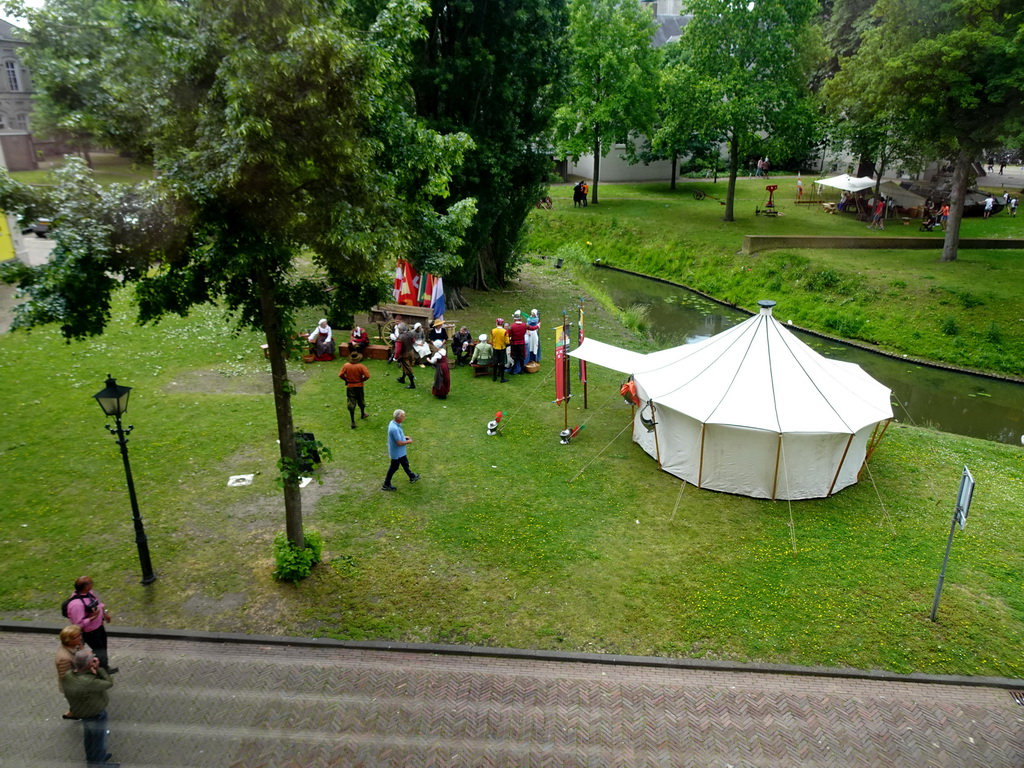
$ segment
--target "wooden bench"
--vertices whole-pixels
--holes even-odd
[[[483,365],[470,363],[470,365],[473,370],[474,377],[490,375],[492,372],[493,364]]]

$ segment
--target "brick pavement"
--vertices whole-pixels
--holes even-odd
[[[622,665],[456,656],[420,653],[114,637],[111,643],[112,662],[120,667],[110,706],[111,749],[125,767],[212,766],[219,768],[255,768],[335,766],[516,767],[542,766],[780,768],[784,766],[1016,767],[1024,766],[1024,709],[1007,689],[703,669],[670,669]],[[64,703],[57,690],[53,666],[56,635],[0,632],[0,671],[5,682],[0,700],[0,766],[50,767],[83,765],[80,726],[60,719]]]

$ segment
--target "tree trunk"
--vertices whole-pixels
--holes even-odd
[[[678,156],[674,151],[671,160],[671,175],[670,190],[675,191],[676,189]]]
[[[957,259],[960,230],[965,200],[966,191],[973,153],[969,153],[966,149],[961,149],[955,162],[951,193],[949,204],[950,208],[949,216],[947,221],[942,255],[940,261],[949,262]]]
[[[598,188],[600,172],[601,151],[600,130],[599,124],[594,124],[594,174],[591,201],[594,205],[598,204]]]
[[[729,178],[726,199],[726,208],[723,221],[728,222],[734,222],[734,201],[740,149],[738,136],[735,132],[731,132],[730,137]]]
[[[287,377],[285,334],[280,326],[280,314],[274,300],[274,289],[265,273],[259,276],[261,314],[268,347],[272,376],[272,382],[281,458],[287,462],[298,462],[298,457],[295,443],[293,419],[290,399],[292,386]],[[295,547],[305,548],[303,529],[301,494],[297,483],[285,483],[284,494],[287,538]]]

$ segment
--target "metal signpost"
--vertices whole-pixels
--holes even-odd
[[[957,524],[962,531],[965,527],[973,492],[975,482],[966,464],[963,471],[959,490],[942,566],[935,594],[930,618],[935,623],[937,611],[954,534]]]

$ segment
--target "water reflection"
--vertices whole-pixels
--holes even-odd
[[[1024,385],[922,366],[797,332],[802,340],[827,357],[856,363],[893,390],[893,409],[896,420],[959,434],[1019,445],[1024,429]],[[746,320],[749,316],[717,304],[682,288],[654,280],[596,268],[591,275],[621,308],[636,304],[647,304],[654,336],[660,349],[703,340]],[[786,323],[784,302],[775,308],[775,318]]]

